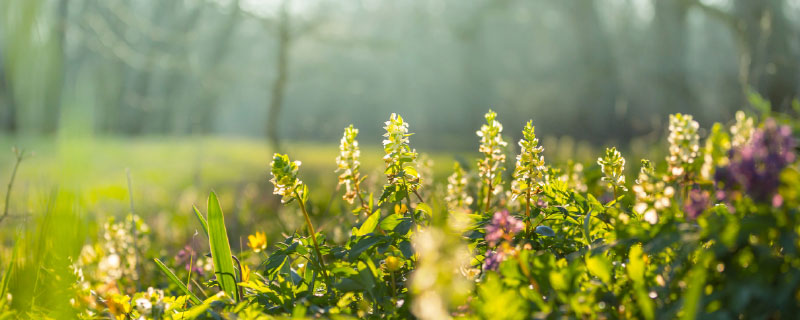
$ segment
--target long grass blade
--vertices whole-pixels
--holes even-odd
[[[193,206],[193,208],[195,215],[199,221],[202,227],[204,232],[208,238],[209,233],[208,232],[208,224],[204,216],[203,215],[196,206]]]
[[[189,290],[187,286],[183,284],[175,274],[164,264],[159,259],[155,258],[154,260],[157,265],[162,272],[187,295],[188,295],[190,299],[195,305],[200,305],[201,301],[196,295]]]
[[[224,222],[224,216],[217,198],[216,194],[212,191],[208,199],[208,231],[210,247],[214,266],[214,271],[221,289],[227,294],[238,301],[238,297],[236,287],[236,279],[234,267],[226,229]]]

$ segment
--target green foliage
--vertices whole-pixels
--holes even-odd
[[[221,290],[234,299],[239,300],[237,287],[236,272],[233,265],[232,255],[225,226],[224,216],[215,192],[211,192],[208,199],[208,225],[209,245],[213,261],[214,268],[214,272]]]
[[[215,282],[203,274],[204,256],[184,247],[178,267],[169,268],[170,259],[154,259],[158,284],[181,295],[173,296],[153,288],[139,290],[126,263],[113,262],[135,260],[141,251],[118,243],[135,238],[128,229],[144,231],[145,224],[133,216],[120,223],[105,224],[106,242],[85,248],[71,266],[78,281],[68,291],[75,296],[74,311],[84,317],[102,313],[117,318],[266,318],[270,317],[447,318],[578,318],[582,319],[635,318],[779,318],[800,312],[800,181],[796,150],[769,140],[790,138],[799,126],[789,118],[774,114],[781,123],[791,124],[769,132],[766,125],[757,126],[749,139],[747,117],[736,123],[736,131],[719,124],[713,126],[702,150],[694,137],[696,126],[687,115],[673,116],[671,158],[658,163],[642,160],[638,176],[629,191],[625,183],[624,158],[616,148],[608,148],[592,170],[595,178],[574,182],[574,163],[544,165],[530,121],[523,131],[522,150],[529,155],[518,158],[517,186],[524,186],[525,209],[506,190],[516,182],[502,180],[501,127],[492,111],[481,131],[483,156],[475,173],[456,165],[446,188],[434,184],[424,197],[418,194],[421,179],[415,166],[416,153],[408,146],[407,123],[394,114],[386,125],[384,195],[377,206],[368,191],[354,188],[363,181],[358,176],[351,147],[337,161],[339,177],[354,187],[338,204],[360,214],[329,217],[335,224],[351,221],[338,241],[325,222],[317,233],[311,217],[322,217],[310,196],[309,186],[299,180],[299,163],[282,154],[274,154],[271,170],[275,193],[288,205],[281,218],[303,217],[308,233],[291,230],[268,248],[264,234],[250,237],[252,251],[232,254],[224,218],[215,192],[209,196],[207,221],[197,209],[193,212],[208,236]],[[776,170],[751,172],[733,152],[743,153],[748,148],[761,150]],[[4,274],[3,286],[19,288],[18,269],[13,263]],[[737,182],[754,184],[736,189],[724,189],[724,173],[739,174]],[[754,198],[746,191],[769,183],[778,181],[766,197]],[[27,265],[21,272],[64,266],[51,260],[49,264]],[[353,127],[347,129],[342,143],[352,146],[356,144]],[[727,131],[738,137],[736,147]],[[38,295],[21,295],[25,302]],[[482,177],[480,181],[470,180],[470,174]],[[7,311],[0,301],[0,317]]]

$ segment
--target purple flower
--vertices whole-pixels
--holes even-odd
[[[499,252],[489,249],[486,254],[483,267],[485,271],[492,270],[497,270],[501,262],[505,260],[505,252]]]
[[[184,265],[184,269],[188,271],[191,270],[191,272],[199,275],[203,275],[203,270],[196,263],[200,257],[196,253],[191,246],[187,245],[179,251],[175,257],[176,263],[179,265]]]
[[[729,192],[739,189],[757,201],[763,202],[772,201],[780,183],[779,178],[781,171],[791,163],[795,161],[796,156],[793,150],[795,145],[790,126],[778,126],[774,119],[769,118],[765,122],[763,128],[759,128],[754,132],[750,142],[741,148],[733,149],[729,152],[730,163],[727,167],[719,168],[715,174],[715,181],[718,187],[723,191],[720,200],[726,199]]]
[[[511,240],[515,234],[522,230],[524,224],[519,220],[510,215],[507,210],[503,210],[494,213],[493,217],[490,223],[486,228],[486,234],[485,239],[492,246],[496,246],[501,239]]]
[[[707,191],[698,189],[694,189],[689,192],[688,196],[684,205],[684,210],[686,211],[688,218],[694,220],[708,208],[710,204],[710,193]]]

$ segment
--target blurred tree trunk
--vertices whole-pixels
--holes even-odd
[[[0,130],[8,134],[15,134],[17,131],[17,122],[16,107],[14,103],[14,94],[9,81],[8,80],[8,75],[5,71],[4,64],[5,64],[2,49],[0,49]]]
[[[481,116],[489,109],[496,106],[491,106],[492,83],[487,67],[489,56],[481,36],[485,21],[491,14],[508,7],[510,0],[496,0],[482,1],[477,7],[469,8],[469,3],[458,0],[453,3],[452,10],[463,13],[458,14],[466,18],[453,25],[451,29],[462,49],[460,49],[463,75],[460,79],[463,83],[464,100],[463,105],[465,109],[464,114],[468,116],[463,125],[477,128],[485,121]]]
[[[628,114],[625,108],[625,100],[621,87],[616,63],[612,49],[610,39],[600,19],[594,0],[568,0],[562,2],[572,19],[572,24],[576,26],[577,46],[577,55],[581,62],[579,74],[573,75],[578,86],[575,90],[579,90],[577,103],[581,106],[586,106],[578,114],[577,121],[580,126],[587,129],[585,138],[594,137],[611,138],[608,128],[614,127],[613,136],[627,139],[632,136],[631,126],[626,124]]]
[[[793,99],[799,96],[800,54],[797,41],[800,36],[793,28],[784,12],[785,4],[783,0],[764,0],[760,1],[740,0],[735,1],[731,12],[704,3],[699,0],[689,0],[688,2],[697,7],[710,17],[718,20],[729,28],[739,49],[739,82],[741,86],[741,104],[745,103],[748,90],[751,88],[765,96],[776,110],[786,110]]]
[[[46,101],[45,123],[43,129],[45,133],[52,134],[57,132],[63,106],[63,92],[67,82],[69,63],[70,62],[67,51],[67,43],[66,36],[68,31],[69,9],[69,0],[59,0],[57,14],[56,35],[56,45],[58,49],[58,62],[53,66],[54,74],[52,78],[55,83],[50,87],[51,91],[50,98]]]
[[[655,59],[653,64],[657,86],[661,91],[657,101],[659,114],[668,111],[692,112],[696,105],[696,99],[689,83],[689,71],[687,63],[688,33],[687,23],[688,3],[682,0],[654,0],[654,18],[652,24],[652,48]]]
[[[740,22],[746,47],[743,53],[744,57],[749,64],[742,69],[743,82],[763,95],[771,102],[773,109],[778,110],[788,110],[792,100],[798,96],[797,92],[800,70],[800,55],[797,48],[798,34],[793,29],[784,12],[784,0],[768,0],[758,1],[740,0],[735,2],[734,9],[734,14]]]
[[[284,0],[281,6],[277,28],[277,35],[278,37],[276,63],[277,73],[271,89],[271,97],[268,108],[266,134],[268,139],[275,151],[279,152],[281,148],[279,129],[278,127],[280,123],[279,118],[282,107],[288,80],[289,52],[292,43],[291,30],[291,20],[288,11],[289,0]]]
[[[220,88],[214,87],[207,87],[207,83],[215,83],[219,77],[219,72],[228,53],[230,52],[231,42],[234,38],[233,34],[240,22],[241,18],[240,9],[238,0],[233,0],[229,7],[231,11],[223,22],[221,27],[216,33],[213,41],[214,45],[206,60],[206,68],[200,78],[201,94],[197,96],[200,98],[196,105],[198,110],[194,132],[206,134],[213,132],[214,122],[217,115],[218,102],[220,95]]]

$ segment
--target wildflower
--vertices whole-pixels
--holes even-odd
[[[680,178],[686,178],[690,172],[699,151],[699,136],[697,132],[699,128],[699,124],[695,121],[691,115],[686,115],[678,113],[669,116],[669,129],[670,133],[668,137],[669,147],[669,156],[667,157],[669,178],[671,180],[677,180]]]
[[[130,313],[132,309],[130,302],[131,298],[128,295],[112,294],[111,298],[106,302],[110,312],[118,319],[125,319],[126,315]]]
[[[624,170],[625,160],[621,155],[621,153],[614,148],[616,147],[606,148],[605,157],[598,158],[597,162],[601,167],[604,176],[601,180],[608,182],[609,187],[611,187],[614,192],[616,197],[616,189],[628,190],[625,187],[625,177],[623,173]]]
[[[404,263],[405,262],[401,260],[396,257],[392,256],[390,256],[385,259],[385,264],[384,264],[387,270],[391,272],[395,272],[399,270],[403,267]]]
[[[271,173],[273,177],[270,181],[274,186],[274,194],[282,196],[282,203],[286,203],[291,202],[296,193],[302,193],[302,189],[303,184],[301,180],[297,178],[299,166],[301,165],[301,161],[290,161],[289,156],[275,153],[271,164]]]
[[[361,180],[359,171],[360,165],[359,159],[360,153],[358,142],[356,138],[358,134],[358,129],[353,128],[353,125],[349,125],[345,130],[339,146],[340,153],[336,159],[337,167],[336,172],[340,173],[338,180],[338,185],[345,185],[345,193],[343,199],[352,205],[358,194]]]
[[[497,251],[489,249],[485,255],[484,263],[483,265],[483,269],[488,271],[491,270],[497,270],[501,262],[505,260],[505,255],[503,251]]]
[[[454,172],[448,177],[447,194],[445,200],[450,208],[461,208],[472,204],[473,200],[466,192],[468,180],[465,172],[458,162],[454,162]]]
[[[638,176],[632,189],[635,197],[635,203],[633,209],[634,212],[642,216],[644,220],[651,224],[657,223],[658,219],[658,212],[668,208],[671,204],[670,198],[674,195],[674,187],[665,185],[667,184],[662,179],[656,179],[653,167],[650,160],[642,159],[640,171]]]
[[[486,190],[486,211],[488,211],[491,201],[492,194],[496,194],[502,191],[501,187],[502,183],[501,171],[504,170],[503,165],[506,159],[503,149],[507,144],[502,138],[501,134],[503,129],[502,124],[496,120],[496,113],[490,110],[485,116],[487,124],[482,125],[480,130],[476,132],[480,139],[479,152],[484,153],[484,158],[478,160],[479,175],[483,180]]]
[[[754,120],[752,117],[748,117],[742,110],[736,112],[735,117],[735,124],[731,126],[730,130],[731,136],[731,146],[734,148],[738,148],[743,146],[749,142],[751,138],[754,131]]]
[[[178,252],[175,258],[178,265],[184,265],[185,270],[190,271],[197,274],[202,275],[204,272],[203,268],[196,262],[203,258],[198,256],[191,246],[187,245]]]
[[[768,201],[774,196],[780,182],[779,177],[782,170],[794,161],[796,157],[793,150],[795,145],[790,126],[780,126],[772,119],[767,119],[762,128],[755,130],[750,141],[742,147],[731,149],[730,154],[730,164],[726,167],[718,168],[715,177],[717,185],[723,192],[719,195],[724,199],[726,192],[739,188],[757,201]]]
[[[135,300],[135,302],[136,308],[139,313],[143,315],[149,315],[151,314],[153,305],[152,305],[151,301],[145,298],[139,298]]]
[[[486,228],[486,233],[485,240],[492,246],[496,246],[500,240],[504,240],[508,241],[512,240],[515,234],[522,230],[524,224],[520,221],[509,214],[507,210],[503,210],[494,213],[493,217],[490,223]]]
[[[512,191],[514,197],[523,196],[525,199],[525,208],[526,215],[530,215],[530,205],[532,194],[539,193],[539,184],[543,176],[543,171],[545,171],[544,160],[542,154],[544,148],[538,145],[538,140],[535,135],[534,128],[532,121],[528,121],[522,132],[524,137],[518,143],[521,149],[519,154],[516,159],[516,165],[513,175],[514,179]]]
[[[701,178],[708,181],[713,179],[715,168],[720,166],[724,166],[728,164],[728,151],[730,150],[731,146],[730,136],[722,130],[722,125],[718,123],[715,123],[711,130],[711,132],[706,140],[703,152],[704,153],[703,164],[701,167],[700,174]]]
[[[384,193],[381,197],[382,201],[399,192],[407,194],[410,192],[416,192],[420,187],[420,176],[416,169],[411,165],[417,159],[418,153],[409,147],[408,130],[408,123],[403,121],[402,116],[392,113],[389,121],[385,122],[385,132],[383,142],[384,150],[386,154],[383,159],[386,165],[386,172],[388,183],[384,187]]]
[[[559,179],[567,184],[568,187],[572,188],[576,191],[581,192],[586,192],[588,188],[584,181],[583,169],[583,164],[572,161],[574,160],[569,160],[567,164],[567,169],[563,175]]]
[[[684,209],[686,213],[688,218],[694,220],[709,207],[710,203],[710,195],[708,191],[698,189],[694,189],[689,192],[687,200],[684,205]]]
[[[266,249],[267,245],[267,240],[265,234],[262,232],[257,232],[254,234],[248,236],[248,245],[253,251],[257,253],[262,251]]]
[[[251,273],[251,269],[246,265],[242,265],[241,276],[242,274],[242,282],[249,282],[249,280]]]

